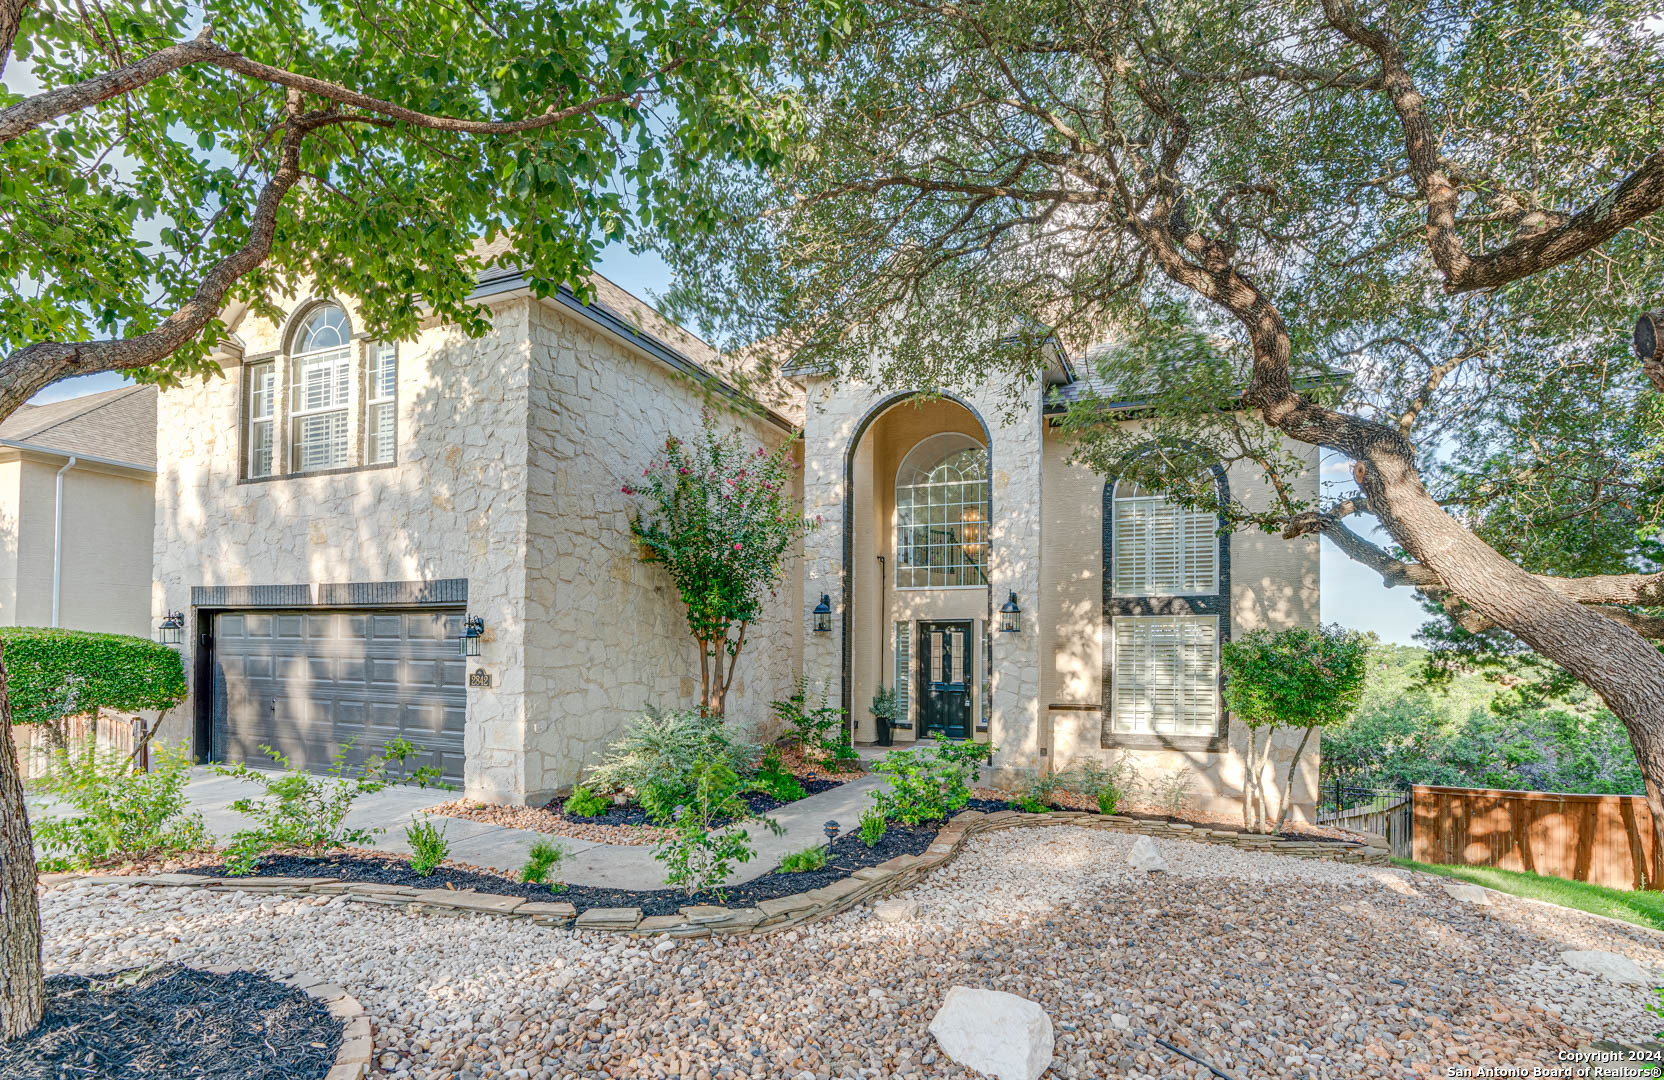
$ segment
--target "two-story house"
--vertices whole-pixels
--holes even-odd
[[[1009,779],[1126,749],[1149,777],[1187,768],[1197,803],[1234,814],[1243,787],[1242,733],[1221,707],[1219,647],[1235,631],[1317,623],[1317,541],[1219,533],[1216,522],[1073,464],[1054,422],[1057,397],[1081,377],[1062,356],[1013,414],[994,387],[879,391],[799,370],[754,401],[723,379],[723,357],[604,279],[590,305],[566,292],[538,299],[516,273],[493,270],[478,283],[493,329],[478,340],[434,324],[408,342],[369,341],[345,304],[298,297],[278,322],[231,310],[220,377],[163,393],[159,407],[154,618],[183,614],[195,695],[180,731],[204,758],[256,760],[264,742],[317,770],[348,744],[360,755],[404,736],[474,798],[539,803],[569,784],[643,706],[685,707],[696,699],[697,658],[673,589],[659,568],[639,562],[618,481],[638,473],[667,434],[691,434],[709,404],[746,406],[725,421],[766,447],[800,433],[804,512],[820,519],[748,645],[727,715],[759,730],[800,673],[846,709],[858,743],[876,736],[868,705],[879,685],[895,687],[903,708],[898,745],[932,734],[994,741],[998,776]],[[1219,470],[1216,479],[1253,499],[1255,478]],[[1315,755],[1298,782],[1297,804],[1315,798]]]

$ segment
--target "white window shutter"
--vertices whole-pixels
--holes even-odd
[[[1114,618],[1113,701],[1112,729],[1115,733],[1212,736],[1218,730],[1218,618],[1213,616],[1123,616]]]
[[[911,625],[909,621],[900,620],[894,623],[895,643],[893,685],[897,707],[896,724],[910,724],[910,710],[911,668],[910,641]]]

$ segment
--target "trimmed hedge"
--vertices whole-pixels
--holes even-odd
[[[124,635],[32,627],[0,627],[0,644],[8,676],[8,691],[14,724],[54,723],[68,716],[105,708],[126,712],[169,709],[187,697],[187,685],[181,657],[175,649],[146,639]]]

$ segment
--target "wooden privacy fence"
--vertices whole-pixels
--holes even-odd
[[[1318,816],[1319,824],[1329,825],[1350,831],[1383,837],[1388,840],[1392,858],[1411,859],[1412,849],[1411,800],[1409,792],[1401,792],[1395,797],[1374,798],[1365,804],[1342,810],[1322,810]]]
[[[70,746],[81,746],[90,736],[100,751],[111,751],[129,755],[137,744],[139,719],[135,717],[124,716],[109,711],[95,714],[86,714],[65,718],[60,725]],[[10,732],[22,778],[26,780],[37,778],[45,773],[51,754],[51,743],[38,725],[13,725]]]
[[[1417,785],[1413,789],[1413,858],[1420,862],[1493,867],[1549,875],[1621,889],[1658,888],[1657,851],[1649,809],[1643,797],[1473,789]]]

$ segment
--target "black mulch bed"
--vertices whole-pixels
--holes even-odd
[[[255,973],[241,972],[221,976],[171,963],[144,974],[129,985],[115,986],[118,977],[55,976],[46,980],[46,1006],[42,1024],[31,1035],[7,1044],[0,1056],[0,1080],[106,1080],[208,1078],[215,1080],[319,1080],[333,1065],[342,1040],[343,1023],[329,1015],[326,1007],[301,991]]]
[[[1198,823],[1166,815],[1120,811],[1116,816],[1137,820],[1187,824],[1216,831],[1226,831],[1248,836],[1267,837],[1308,842],[1356,845],[1357,841],[1319,835],[1286,831],[1273,834],[1254,833],[1250,830],[1217,823]],[[971,798],[963,809],[978,810],[988,814],[1008,810],[1024,812],[1021,807],[1012,801]],[[1048,809],[1065,812],[1083,812],[1077,807],[1053,805]]]
[[[649,826],[653,824],[646,812],[638,805],[611,806],[601,814],[585,817],[567,814],[563,807],[564,800],[558,797],[543,808],[564,820],[579,824],[618,826]],[[754,813],[764,814],[792,804],[759,791],[744,794],[743,799]],[[846,781],[798,777],[805,791],[805,797],[816,795],[840,786]],[[718,827],[727,823],[718,821]]]
[[[575,885],[563,888],[523,883],[505,876],[440,867],[426,878],[416,876],[404,860],[390,857],[338,854],[315,859],[301,856],[270,856],[260,862],[251,876],[332,877],[348,881],[381,883],[419,888],[450,888],[521,897],[542,902],[561,901],[572,903],[580,911],[598,907],[640,907],[645,915],[675,915],[683,905],[713,903],[742,907],[828,885],[851,875],[855,871],[901,855],[922,853],[936,837],[936,826],[890,826],[881,842],[869,850],[854,831],[839,838],[833,846],[826,868],[790,874],[774,871],[725,891],[722,899],[708,893],[689,898],[683,891],[671,889],[634,891]],[[198,867],[185,872],[218,877],[226,876],[222,867]],[[11,1080],[1,1072],[0,1080]]]

